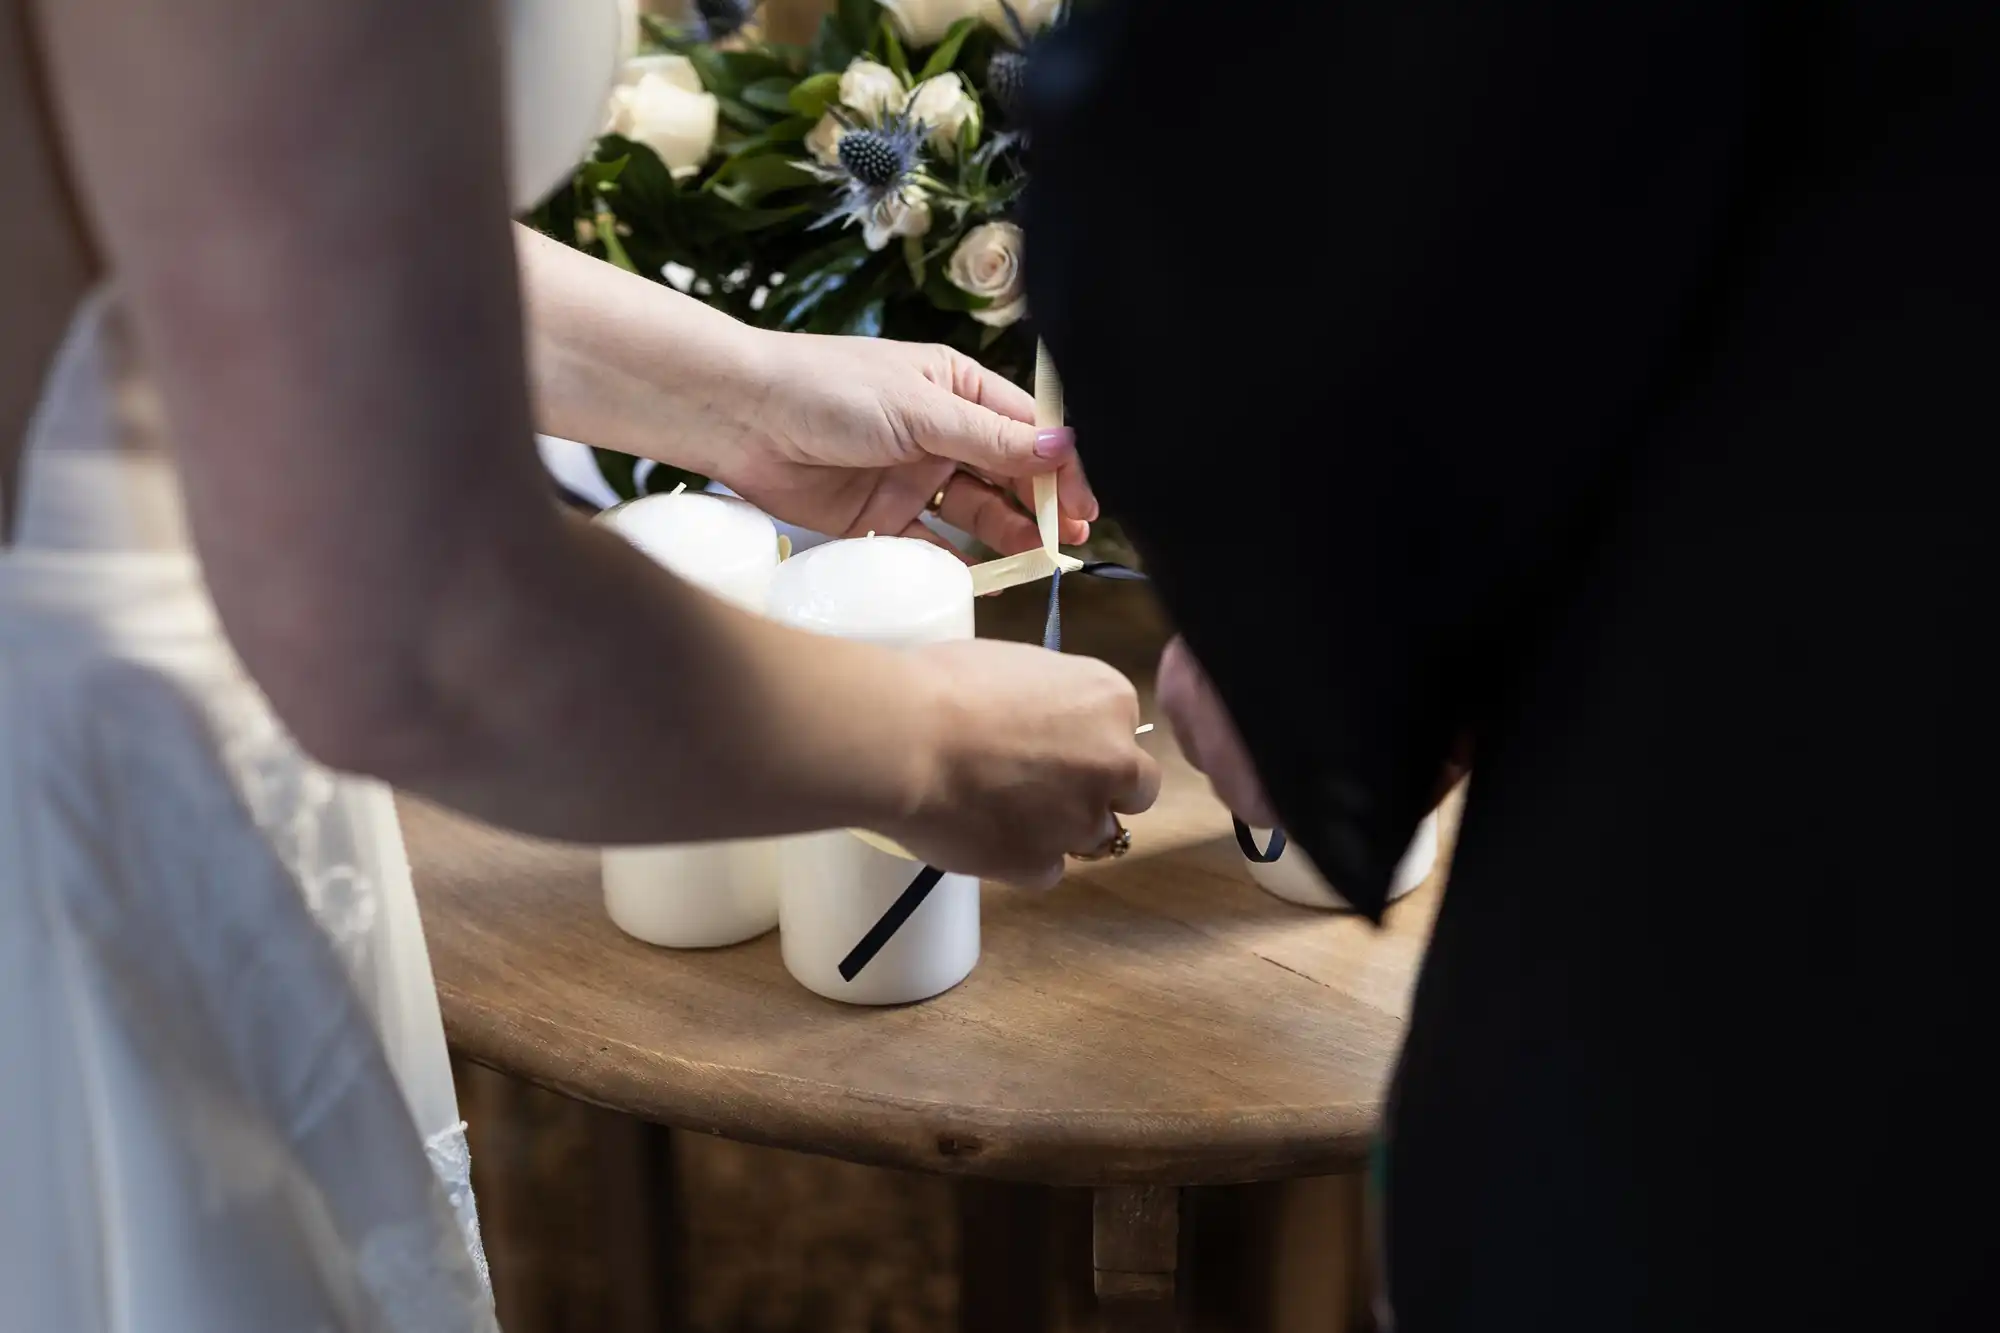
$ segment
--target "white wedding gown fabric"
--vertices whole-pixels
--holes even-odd
[[[80,309],[29,432],[11,545],[0,546],[0,1333],[489,1333],[495,1326],[439,1010],[392,795],[378,784],[325,771],[292,743],[226,643],[186,536],[170,450],[109,294]],[[511,0],[513,91],[514,140],[517,183],[555,180],[594,134],[620,49],[617,1]]]
[[[228,648],[182,535],[176,486],[137,379],[123,373],[113,305],[97,297],[79,314],[29,438],[14,547],[0,554],[0,1072],[0,1329],[30,1331],[484,1330],[493,1327],[443,1033],[392,796],[379,785],[326,772],[291,744]]]

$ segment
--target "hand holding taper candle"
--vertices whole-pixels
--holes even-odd
[[[926,900],[944,878],[943,872],[927,864],[909,882],[895,900],[860,939],[838,962],[836,972],[845,982],[852,983]],[[869,848],[906,862],[915,863],[916,859],[905,849],[880,835],[855,829],[853,834]],[[1108,844],[1105,856],[1122,856],[1130,846],[1130,835],[1120,827]],[[1135,736],[1152,732],[1153,723],[1144,723],[1134,729]],[[1082,859],[1105,859],[1094,853]]]
[[[984,733],[955,775],[949,768],[937,775],[938,815],[951,811],[948,824],[924,809],[878,830],[930,864],[1030,887],[1047,888],[1061,880],[1064,854],[1090,853],[1116,834],[1114,815],[1144,812],[1157,798],[1160,782],[1158,763],[1138,744],[1139,700],[1130,682],[1108,665],[1085,657],[1050,654],[1033,645],[970,641],[916,650],[952,677],[959,698],[980,698],[985,716],[1012,716],[1017,720],[1006,738]],[[1007,797],[989,804],[989,820],[967,808],[974,788]],[[1089,771],[1070,769],[1064,755],[1094,755]],[[1077,784],[1088,784],[1094,796],[1077,801]],[[1048,693],[1055,672],[1060,694]]]
[[[970,971],[978,957],[978,875],[1040,885],[1060,878],[1063,854],[1095,848],[1116,831],[1112,810],[1143,810],[1157,790],[1157,773],[1132,736],[1139,704],[1131,684],[1108,667],[1019,645],[973,642],[973,583],[967,568],[933,546],[903,538],[876,537],[825,544],[781,564],[771,586],[770,613],[784,624],[899,649],[945,690],[937,702],[912,701],[938,717],[941,762],[927,763],[922,793],[907,814],[872,823],[923,861],[900,859],[841,831],[790,841],[780,853],[779,924],[786,968],[804,985],[829,998],[867,1004],[906,1003],[948,990]],[[876,950],[886,950],[864,978],[840,964],[859,939],[879,932]],[[929,863],[920,892],[910,893],[911,875]]]
[[[1086,676],[1095,676],[1100,687],[1108,676],[1131,702],[1130,734],[1124,738],[1134,766],[1127,781],[1107,793],[1105,815],[1096,822],[1095,836],[1085,842],[1065,842],[1065,849],[1070,855],[1094,856],[1125,837],[1117,813],[1136,813],[1149,807],[1157,796],[1160,775],[1156,763],[1136,745],[1135,737],[1147,729],[1138,725],[1136,697],[1128,681],[1101,663],[1079,660]],[[1084,563],[1057,550],[1062,522],[1058,484],[1054,476],[1037,476],[1034,485],[1036,520],[1042,544],[1039,549],[974,567],[971,571],[974,589],[981,594],[1082,569]],[[1062,385],[1046,346],[1038,344],[1035,375],[1035,407],[1037,427],[1044,429],[1063,428],[1066,416]],[[1059,859],[1036,875],[999,875],[1027,886],[1052,886],[1064,873]],[[1074,698],[1101,723],[1103,709],[1087,710],[1093,696],[1085,691]],[[1023,699],[1023,717],[1036,708],[1035,702]],[[1060,649],[1053,637],[1042,648]],[[1052,616],[1050,634],[1054,635],[1056,622]]]
[[[974,568],[972,586],[995,590],[1047,575],[1051,585],[1042,646],[1047,652],[1061,652],[1060,594],[1062,574],[1092,568],[1059,553],[1060,504],[1053,480],[1039,477],[1034,490],[1041,549]],[[798,975],[815,989],[839,999],[851,994],[840,987],[853,985],[882,950],[888,947],[947,877],[935,866],[923,865],[828,974],[818,963]],[[1038,345],[1036,368],[1037,421],[1045,427],[1064,421],[1063,390],[1045,345]],[[953,984],[965,974],[956,970],[948,977],[923,978],[928,988],[912,987],[913,977],[870,978],[869,989],[900,998],[923,998]],[[1133,841],[1114,811],[1106,837],[1087,852],[1072,852],[1082,860],[1113,859],[1127,854]],[[856,837],[875,853],[912,864],[916,861],[906,850],[877,834],[856,831]],[[1136,571],[1099,563],[1097,572],[1121,569],[1120,577],[1145,577]],[[1134,728],[1134,737],[1152,731],[1151,722]],[[870,895],[870,910],[880,904],[883,894]],[[901,950],[906,973],[913,950]]]

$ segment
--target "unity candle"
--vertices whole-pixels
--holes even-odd
[[[1263,890],[1288,901],[1308,907],[1351,909],[1350,903],[1324,878],[1302,848],[1287,841],[1277,858],[1264,862],[1245,858],[1251,876]],[[1392,902],[1413,890],[1427,878],[1435,862],[1438,848],[1437,814],[1433,813],[1420,824],[1394,873],[1387,900]],[[1251,829],[1251,834],[1258,848],[1269,848],[1273,833],[1268,829]]]
[[[949,989],[969,974],[979,955],[979,885],[976,877],[946,873],[896,933],[851,981],[843,979],[838,967],[925,867],[880,839],[865,839],[848,830],[788,839],[780,849],[779,911],[781,950],[787,968],[799,982],[824,997],[858,1004],[895,1004],[924,999]],[[769,607],[772,618],[801,629],[898,648],[973,637],[973,582],[967,567],[949,553],[925,541],[895,537],[871,537],[831,542],[795,556],[781,565],[772,579]]]
[[[602,855],[602,879],[607,913],[621,930],[647,943],[671,947],[698,948],[733,944],[767,932],[778,923],[778,842],[759,839],[643,848],[607,848]],[[709,494],[677,493],[647,496],[605,512],[598,520],[684,580],[740,607],[763,613],[780,552],[778,535],[772,520],[742,500]]]

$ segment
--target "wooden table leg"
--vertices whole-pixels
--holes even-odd
[[[958,1333],[1045,1333],[1049,1326],[1050,1256],[1046,1243],[1050,1209],[1047,1189],[1036,1186],[966,1179],[957,1184],[960,1231]]]
[[[1093,1218],[1095,1286],[1106,1333],[1174,1333],[1179,1326],[1176,1310],[1176,1276],[1179,1236],[1179,1190],[1162,1186],[1102,1187],[1095,1192]]]

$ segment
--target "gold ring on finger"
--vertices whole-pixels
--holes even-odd
[[[1131,833],[1114,817],[1114,832],[1089,852],[1076,854],[1076,859],[1089,862],[1120,859],[1130,851],[1132,843]]]

